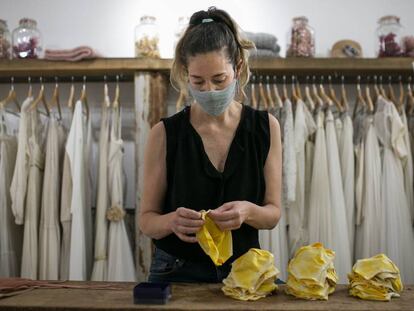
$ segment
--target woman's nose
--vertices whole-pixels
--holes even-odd
[[[213,83],[209,82],[205,82],[201,91],[212,91],[216,90],[215,87],[215,85]]]

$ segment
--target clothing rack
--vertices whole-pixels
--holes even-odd
[[[44,60],[0,60],[0,83],[10,83],[10,77],[14,77],[16,83],[27,82],[27,77],[42,77],[47,80],[57,76],[61,82],[70,82],[74,76],[75,81],[83,81],[83,76],[87,75],[89,81],[103,81],[106,74],[108,81],[113,81],[116,75],[120,75],[120,81],[133,82],[135,72],[161,72],[168,75],[172,65],[172,59],[126,58],[102,58],[104,59],[87,60],[76,62],[50,61]],[[355,83],[357,76],[391,76],[394,82],[400,75],[404,79],[413,74],[413,68],[414,58],[399,57],[401,58],[372,58],[356,59],[334,58],[274,58],[250,59],[249,62],[252,74],[259,75],[295,76],[303,80],[309,75],[324,76],[332,75],[333,82],[339,82],[344,75],[344,83]]]

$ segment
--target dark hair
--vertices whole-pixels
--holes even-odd
[[[211,7],[206,11],[199,11],[193,14],[190,19],[189,25],[178,42],[175,51],[175,55],[171,72],[171,82],[174,87],[186,93],[187,89],[188,76],[187,67],[189,57],[214,51],[219,51],[224,49],[233,67],[240,65],[239,80],[240,91],[243,93],[243,89],[249,80],[248,53],[248,49],[254,48],[254,44],[249,40],[242,38],[238,26],[228,13],[215,7]]]

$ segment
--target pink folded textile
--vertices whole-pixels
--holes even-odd
[[[28,279],[20,278],[0,278],[0,299],[6,297],[13,296],[38,288],[66,288],[83,289],[106,290],[118,290],[125,289],[125,285],[121,283],[115,284],[111,283],[93,282],[78,282],[78,284],[74,283],[68,283],[65,281],[40,281]]]
[[[73,49],[59,50],[46,49],[45,52],[44,59],[48,60],[65,61],[73,61],[71,62],[79,61],[85,59],[90,59],[102,57],[100,54],[95,51],[90,47],[86,46],[80,46]]]

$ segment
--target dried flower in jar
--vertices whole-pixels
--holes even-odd
[[[10,47],[11,45],[9,40],[5,37],[1,35],[0,36],[0,58],[5,59],[9,59],[10,57]]]
[[[21,42],[16,45],[13,46],[13,53],[16,58],[26,58],[33,59],[38,58],[37,51],[39,39],[35,37],[31,37],[28,42]]]
[[[397,35],[393,33],[388,33],[390,34],[384,35],[379,37],[380,42],[380,46],[379,57],[393,57],[402,56],[402,50],[396,39]]]
[[[160,40],[156,37],[150,38],[146,36],[145,36],[138,40],[135,44],[135,54],[139,57],[141,57],[160,58],[160,55],[158,47],[158,42]]]

